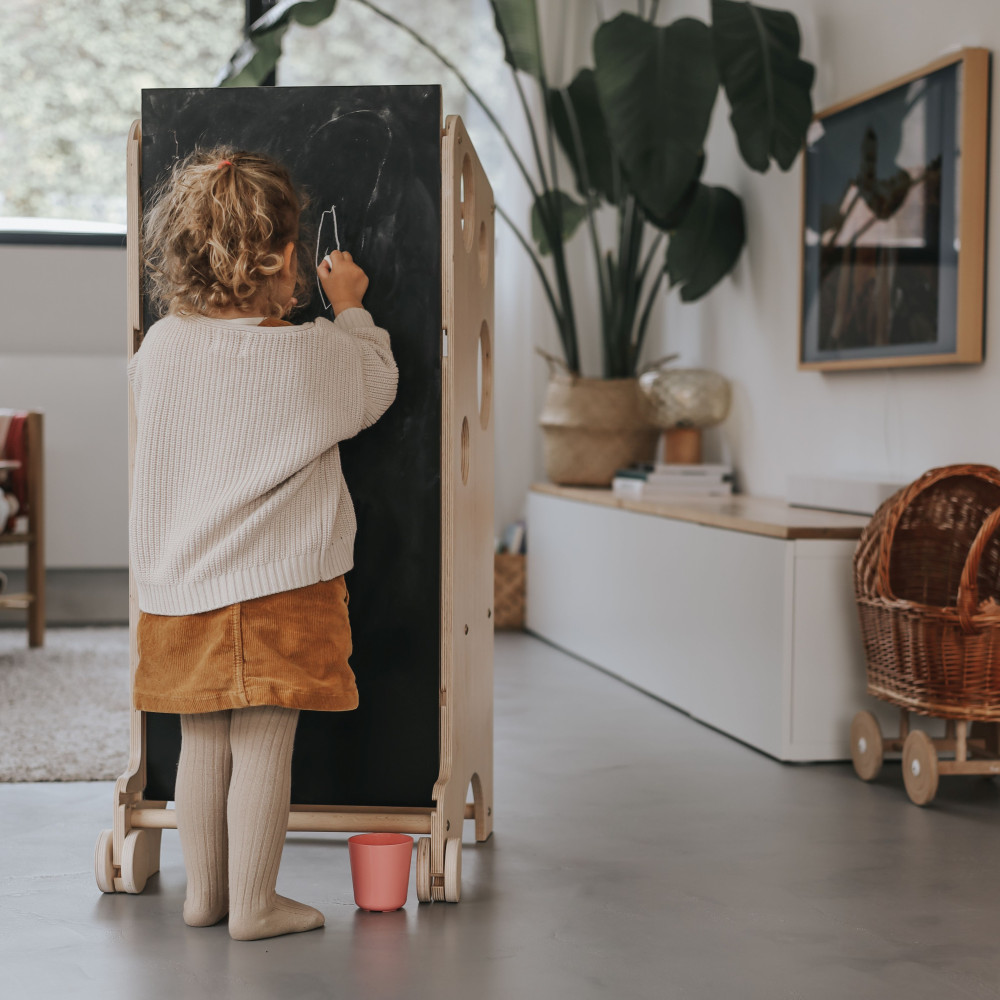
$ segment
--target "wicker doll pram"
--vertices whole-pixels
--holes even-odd
[[[884,502],[862,533],[854,557],[855,590],[866,657],[869,694],[901,707],[902,719],[900,737],[883,740],[875,716],[861,711],[852,722],[851,745],[855,767],[860,777],[871,781],[880,769],[884,750],[903,750],[904,779],[910,798],[922,805],[934,798],[940,773],[999,773],[996,720],[1000,720],[1000,505],[1000,470],[990,466],[966,464],[932,469]],[[946,738],[936,741],[920,730],[909,731],[909,712],[948,719]],[[971,721],[992,723],[981,728],[969,739]],[[937,751],[954,752],[955,760],[938,761]]]

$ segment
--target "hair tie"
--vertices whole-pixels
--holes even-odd
[[[229,159],[224,159],[217,164],[217,169],[221,169],[224,165],[228,165],[233,166],[232,161],[228,160]]]

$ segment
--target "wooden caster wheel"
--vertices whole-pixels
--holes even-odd
[[[449,902],[459,902],[461,889],[461,838],[449,838],[445,843],[444,866],[444,899]]]
[[[851,755],[854,768],[858,776],[865,781],[873,781],[880,772],[883,762],[883,741],[879,723],[875,716],[870,711],[861,711],[856,714],[851,724],[850,735]]]
[[[903,748],[903,772],[904,782],[908,796],[917,805],[925,805],[935,797],[939,781],[938,758],[936,750],[930,737],[921,730],[912,730],[906,739]]]
[[[419,902],[428,902],[432,901],[430,868],[431,860],[431,841],[429,837],[422,837],[417,840],[416,862],[416,893]]]
[[[114,880],[113,851],[113,830],[103,830],[99,835],[96,846],[94,860],[94,870],[98,888],[104,893],[115,893]]]
[[[122,854],[121,873],[122,885],[126,893],[135,894],[140,893],[144,890],[149,876],[156,873],[159,869],[160,830],[139,829],[130,831],[125,837]]]

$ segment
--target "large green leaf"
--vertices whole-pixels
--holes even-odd
[[[558,234],[561,243],[569,239],[586,216],[587,209],[562,191],[547,191],[539,195],[531,209],[531,231],[540,253],[544,255],[551,252],[552,242],[550,235]],[[556,212],[560,213],[561,227],[557,229]],[[547,207],[547,218],[543,220],[542,205]]]
[[[536,0],[490,0],[494,14],[495,24],[503,42],[506,62],[516,70],[523,70],[541,81],[544,77],[543,60],[536,4]]]
[[[613,155],[607,128],[600,105],[593,70],[589,68],[582,68],[567,88],[550,89],[548,93],[550,113],[557,136],[574,170],[578,192],[586,198],[595,190],[608,201],[614,203],[612,164]],[[579,161],[577,141],[582,149],[582,166]],[[574,137],[573,121],[576,125],[576,137]]]
[[[250,33],[251,37],[274,30],[279,27],[288,25],[292,20],[307,26],[315,25],[326,19],[333,13],[337,0],[279,0],[251,25]]]
[[[599,25],[594,37],[596,87],[613,147],[624,167],[630,187],[652,221],[664,226],[697,181],[703,161],[703,147],[718,87],[710,28],[700,21],[685,17],[661,28],[627,12]]]
[[[732,109],[730,118],[743,159],[752,168],[762,172],[768,170],[772,155],[783,170],[789,168],[802,148],[812,114],[811,88],[815,73],[814,67],[799,57],[800,35],[797,21],[792,14],[733,0],[712,0],[712,30],[719,73]]]
[[[281,42],[288,25],[284,25],[274,30],[244,41],[230,59],[229,63],[224,67],[216,81],[216,86],[225,87],[259,86],[275,67],[281,55]]]
[[[275,68],[281,56],[283,36],[292,21],[311,26],[321,22],[333,13],[337,0],[280,0],[252,24],[249,33],[250,37],[241,44],[219,76],[215,85],[230,87],[259,85]]]
[[[698,192],[682,223],[671,235],[666,258],[666,267],[671,285],[680,285],[680,293],[682,301],[693,301],[703,296],[734,267],[745,241],[745,227],[742,203],[736,195],[722,187],[699,185]]]

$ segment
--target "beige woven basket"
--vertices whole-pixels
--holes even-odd
[[[495,557],[494,588],[494,629],[520,629],[524,628],[526,581],[526,558],[524,554],[508,553],[496,553]]]
[[[539,421],[543,430],[546,470],[551,482],[566,485],[609,486],[617,470],[631,463],[653,460],[660,430],[650,424],[641,409],[639,384],[636,378],[612,379],[587,378],[553,370],[550,375],[545,404]]]
[[[879,698],[920,714],[959,720],[1000,720],[1000,509],[1000,471],[990,466],[965,464],[932,469],[884,502],[864,530],[854,554],[855,591],[867,660],[868,692]]]

